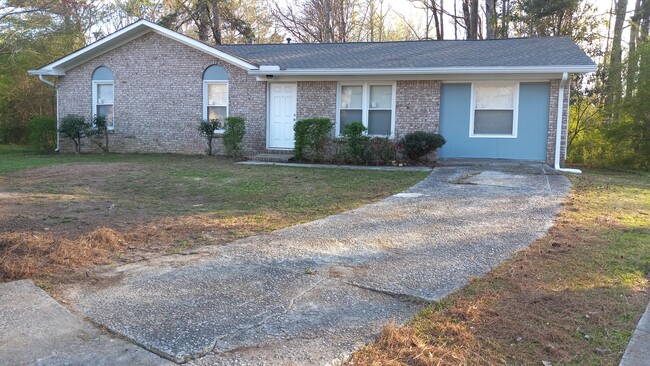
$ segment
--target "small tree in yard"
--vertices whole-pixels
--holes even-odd
[[[108,131],[107,120],[105,116],[96,116],[93,120],[93,124],[88,126],[88,128],[85,133],[90,139],[96,145],[105,152],[109,152],[109,135]]]
[[[344,127],[343,134],[347,141],[346,151],[348,155],[348,159],[353,163],[358,164],[371,162],[372,157],[368,148],[369,137],[364,134],[368,129],[360,122],[353,122],[348,124]]]
[[[205,138],[208,144],[208,155],[211,156],[213,155],[213,151],[212,147],[213,145],[213,141],[217,136],[217,130],[221,128],[221,122],[217,119],[210,119],[208,120],[202,120],[200,121],[197,129],[200,134]]]
[[[70,139],[74,142],[75,146],[75,152],[76,154],[80,153],[81,149],[81,140],[84,136],[89,127],[88,123],[86,122],[84,117],[82,116],[70,114],[66,116],[62,119],[60,124],[59,131],[61,133],[66,137]]]
[[[319,161],[323,159],[325,147],[329,139],[329,135],[333,125],[328,118],[311,118],[297,121],[294,127],[295,144],[294,149],[294,158],[297,160],[305,159],[308,155],[313,157],[314,160]]]
[[[226,155],[235,158],[241,158],[243,154],[242,142],[246,131],[245,128],[245,119],[242,117],[228,117],[226,119],[225,130],[223,135],[224,145]]]

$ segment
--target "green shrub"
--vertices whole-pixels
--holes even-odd
[[[243,157],[243,149],[242,145],[244,136],[246,131],[245,126],[245,119],[242,117],[226,117],[225,131],[223,135],[224,148],[227,156],[238,158]]]
[[[385,164],[389,164],[398,159],[397,158],[398,144],[394,142],[394,141],[387,137],[375,137],[370,140],[370,144],[371,150],[374,160]]]
[[[29,127],[30,133],[29,137],[31,146],[37,151],[41,153],[49,153],[54,152],[56,145],[56,118],[47,116],[38,116],[31,119],[29,123]]]
[[[438,134],[418,131],[406,135],[400,142],[403,147],[405,155],[412,161],[416,161],[428,154],[443,146],[446,142],[444,138]]]
[[[79,115],[69,114],[62,119],[60,123],[59,132],[74,142],[75,146],[75,153],[80,153],[81,149],[81,140],[90,126],[86,121],[84,117]]]
[[[220,129],[222,123],[217,119],[212,119],[208,120],[200,120],[197,129],[200,134],[205,138],[208,144],[208,148],[207,152],[209,156],[213,155],[213,141],[217,136],[216,130]]]
[[[369,137],[364,134],[368,129],[360,122],[352,122],[345,126],[343,133],[343,135],[346,139],[347,144],[346,151],[348,159],[351,163],[358,164],[368,163],[373,159],[368,145]]]
[[[317,161],[323,160],[324,152],[333,124],[328,118],[312,118],[297,121],[294,127],[294,137],[295,141],[294,150],[294,159],[298,160],[302,160],[308,157],[312,158]]]
[[[29,129],[27,124],[23,120],[6,116],[2,116],[2,112],[0,112],[0,143],[5,144],[24,144],[28,141],[29,133]]]
[[[97,115],[93,120],[93,123],[87,127],[87,131],[85,133],[86,136],[104,152],[109,152],[109,135],[107,121],[106,117]]]

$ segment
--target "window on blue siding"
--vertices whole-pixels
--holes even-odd
[[[473,112],[470,123],[470,137],[500,137],[511,138],[517,136],[517,127],[516,118],[517,106],[518,84],[514,83],[501,83],[497,84],[487,83],[474,84],[473,97]]]
[[[229,91],[228,72],[222,67],[217,65],[213,65],[204,70],[203,81],[203,119],[207,120],[218,119],[223,124],[228,116],[229,96]]]
[[[106,66],[101,66],[94,71],[92,77],[92,113],[93,117],[102,116],[106,118],[107,129],[113,130],[115,126],[114,115],[114,99],[115,95],[114,90],[114,78],[112,70]]]

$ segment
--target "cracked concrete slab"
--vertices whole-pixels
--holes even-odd
[[[133,344],[104,334],[91,324],[76,317],[28,280],[0,283],[0,347],[1,363],[7,365],[114,365],[118,364],[129,365],[167,365],[171,363]]]
[[[471,278],[481,275],[543,235],[552,223],[571,184],[566,177],[550,173],[538,164],[493,164],[488,167],[469,166],[436,168],[427,179],[401,194],[348,212],[255,237],[243,239],[224,246],[203,248],[194,254],[173,256],[114,268],[98,275],[101,286],[86,284],[68,291],[67,296],[81,313],[150,350],[179,363],[193,359],[192,364],[327,364],[344,357],[373,336],[389,321],[401,323],[415,314],[423,301],[439,299],[461,287]]]

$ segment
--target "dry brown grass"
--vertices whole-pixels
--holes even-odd
[[[376,341],[357,352],[348,365],[541,365],[544,360],[556,365],[614,365],[618,363],[631,334],[649,299],[648,282],[650,269],[650,176],[593,174],[574,179],[575,186],[564,211],[548,235],[497,268],[483,278],[473,280],[463,289],[424,311],[405,327],[387,326]]]
[[[64,273],[76,269],[110,263],[116,252],[124,251],[126,244],[120,234],[111,229],[105,227],[101,227],[88,234],[75,240],[66,239],[53,234],[44,234],[36,235],[28,233],[13,233],[5,234],[0,242],[0,278],[10,280],[18,278],[29,278],[48,273]]]

